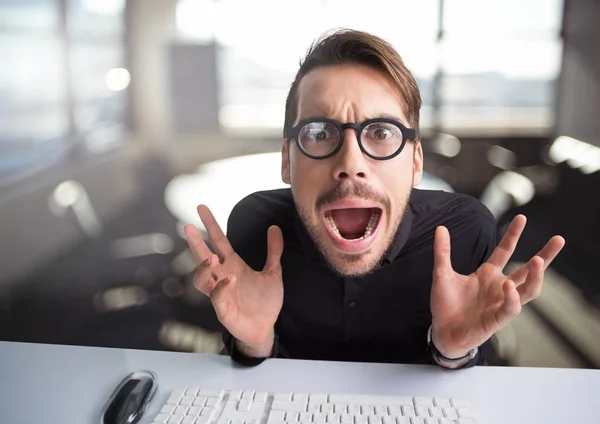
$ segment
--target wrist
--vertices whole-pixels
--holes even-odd
[[[274,342],[274,330],[271,330],[268,334],[263,341],[248,343],[238,339],[235,340],[235,346],[239,352],[248,357],[257,358],[266,358],[271,356],[273,352]]]
[[[446,331],[442,328],[438,327],[434,324],[432,324],[429,330],[429,335],[430,341],[435,347],[440,354],[447,358],[461,358],[469,354],[472,348],[464,346],[460,343],[456,342],[452,336],[450,336],[448,331]]]
[[[428,331],[427,339],[433,359],[438,364],[447,368],[459,368],[469,363],[477,355],[478,351],[477,347],[472,348],[466,347],[458,343],[449,342],[450,338],[444,332],[437,330],[433,324]]]

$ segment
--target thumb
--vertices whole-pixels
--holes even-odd
[[[275,271],[280,273],[281,269],[280,259],[283,252],[284,244],[283,239],[283,235],[281,229],[277,226],[271,226],[268,230],[267,238],[268,246],[267,259],[266,263],[264,267],[264,271],[269,272]]]
[[[453,271],[451,261],[451,251],[450,236],[446,227],[442,226],[438,226],[436,229],[434,243],[434,269],[433,271],[434,277],[440,276]]]

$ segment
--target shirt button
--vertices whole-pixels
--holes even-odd
[[[349,307],[354,307],[356,304],[356,302],[354,301],[350,301],[348,304]]]

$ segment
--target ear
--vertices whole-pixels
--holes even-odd
[[[415,139],[414,143],[415,143],[413,159],[413,164],[414,178],[413,187],[418,186],[421,182],[423,171],[423,152],[421,142]]]
[[[282,158],[281,175],[282,181],[286,184],[291,184],[290,173],[290,165],[289,146],[289,142],[286,140],[284,140],[282,146]]]

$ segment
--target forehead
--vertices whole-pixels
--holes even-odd
[[[325,66],[314,69],[304,76],[298,87],[298,113],[296,121],[311,117],[326,117],[343,121],[350,121],[359,122],[363,120],[380,116],[393,116],[405,124],[408,123],[404,112],[406,104],[391,78],[379,70],[362,65],[352,64],[341,65]]]

